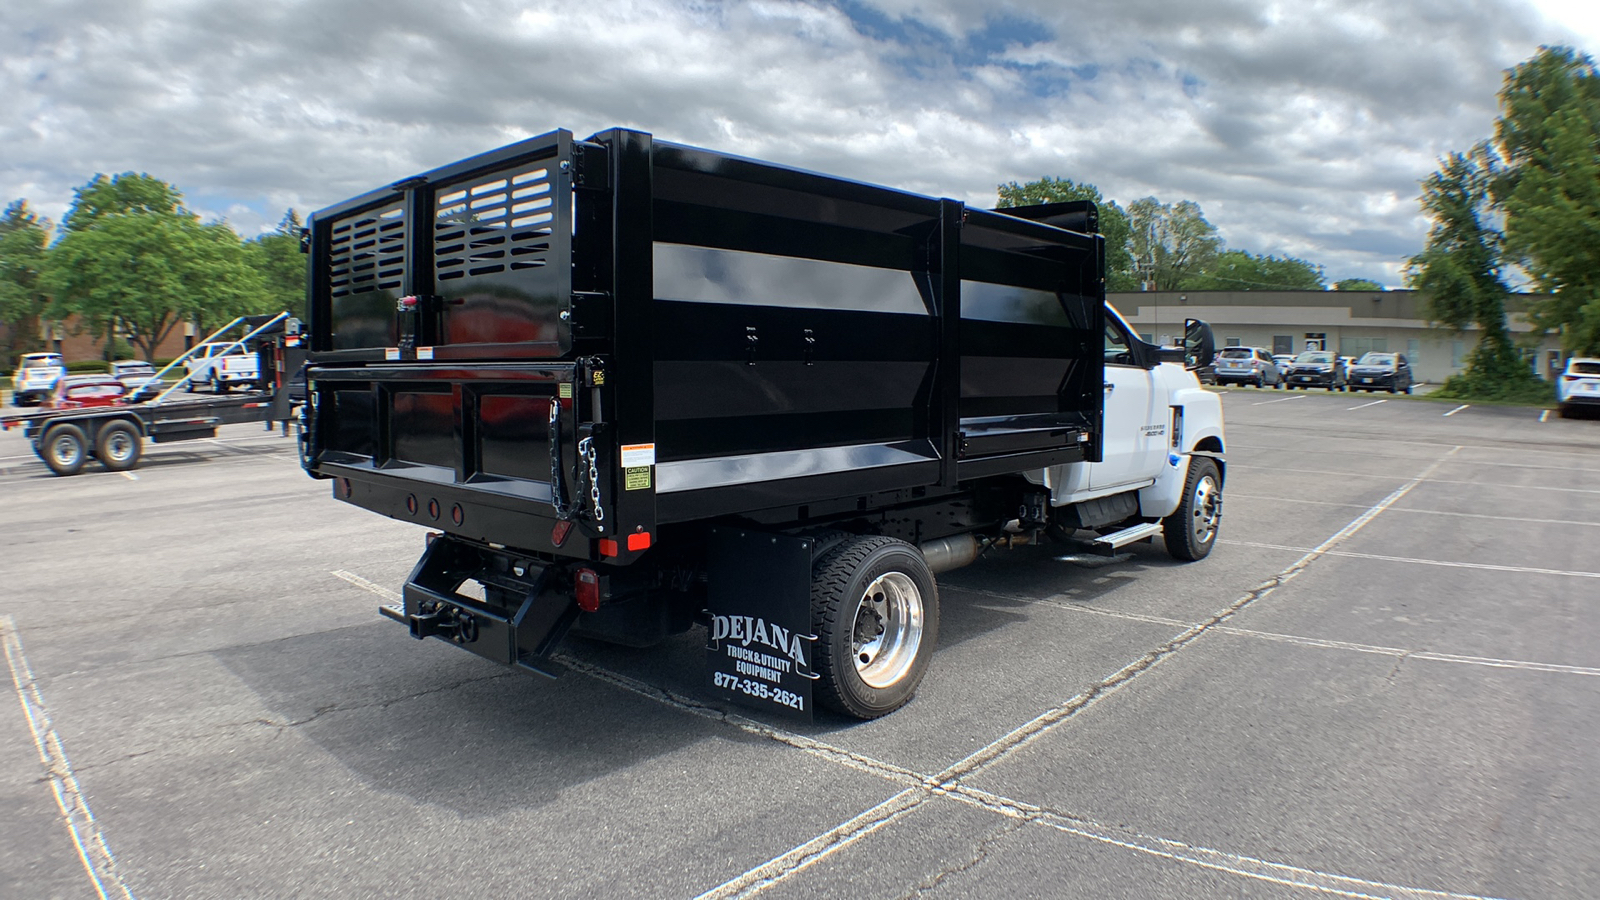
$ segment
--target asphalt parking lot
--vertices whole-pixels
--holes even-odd
[[[568,676],[552,681],[515,674],[378,617],[422,549],[421,531],[338,503],[298,470],[291,440],[233,425],[216,440],[152,447],[136,472],[53,478],[14,432],[0,435],[0,631],[11,687],[0,708],[0,898],[475,897],[1177,897],[1595,898],[1600,887],[1600,421],[1566,421],[1531,409],[1452,407],[1398,396],[1225,390],[1229,462],[1220,545],[1207,561],[1181,566],[1150,544],[1109,563],[1022,547],[940,577],[943,619],[935,666],[912,705],[875,723],[758,721],[713,700],[702,682],[700,632],[646,651],[570,642]]]

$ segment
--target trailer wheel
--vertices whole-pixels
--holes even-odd
[[[1215,462],[1211,458],[1195,456],[1191,458],[1182,501],[1177,509],[1163,521],[1164,542],[1170,555],[1181,561],[1197,561],[1208,555],[1214,545],[1221,514],[1222,501],[1221,478]]]
[[[88,443],[83,430],[74,424],[62,423],[49,428],[40,443],[41,455],[48,467],[57,475],[68,476],[77,474],[85,465]]]
[[[131,469],[136,466],[142,456],[142,440],[136,428],[126,421],[113,421],[103,426],[96,437],[96,456],[107,471],[117,472]]]
[[[888,537],[858,537],[843,542],[824,555],[814,566],[811,596],[812,625],[817,636],[814,671],[821,677],[817,683],[819,701],[829,708],[860,719],[871,719],[887,714],[909,702],[925,673],[937,639],[939,615],[936,581],[919,551],[908,543]]]

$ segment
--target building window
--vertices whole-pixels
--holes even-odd
[[[1369,352],[1388,352],[1387,337],[1354,337],[1340,339],[1340,354],[1358,358]]]
[[[1460,369],[1464,367],[1463,362],[1466,350],[1465,342],[1461,341],[1452,341],[1452,359],[1451,366],[1455,369]]]
[[[1227,337],[1225,340],[1225,347],[1237,347],[1242,345],[1242,339],[1237,337]]]
[[[1326,333],[1305,333],[1303,350],[1316,350],[1320,351],[1326,349]]]
[[[1294,354],[1293,339],[1292,335],[1274,335],[1272,339],[1273,354]]]

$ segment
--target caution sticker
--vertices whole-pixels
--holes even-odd
[[[646,467],[655,465],[656,461],[654,443],[645,443],[641,444],[622,445],[620,463],[623,468]]]
[[[559,384],[558,389],[558,395],[560,399],[572,399],[573,395],[573,384],[564,382]]]
[[[651,469],[648,465],[641,467],[625,468],[625,490],[647,490],[651,488],[652,482]]]

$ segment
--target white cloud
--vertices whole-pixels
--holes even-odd
[[[143,0],[35,0],[0,30],[0,201],[21,196],[59,220],[75,188],[98,172],[145,171],[185,189],[193,206],[251,235],[276,224],[287,206],[305,212],[450,160],[560,126],[584,134],[614,125],[643,128],[665,138],[988,206],[998,183],[1054,175],[1090,182],[1123,203],[1148,195],[1198,201],[1235,248],[1301,256],[1326,265],[1332,277],[1363,275],[1397,283],[1398,265],[1422,243],[1415,188],[1441,154],[1487,136],[1501,72],[1547,42],[1571,38],[1519,0],[1261,3],[1228,0],[1070,5],[1051,0],[854,0],[844,5],[796,0],[599,0],[588,4],[429,2],[418,0]]]

